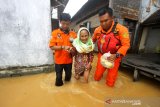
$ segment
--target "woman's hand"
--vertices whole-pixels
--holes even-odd
[[[90,61],[86,67],[87,70],[88,68],[88,71],[91,67],[91,63]]]

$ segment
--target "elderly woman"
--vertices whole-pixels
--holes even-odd
[[[74,64],[75,70],[75,78],[78,80],[82,74],[84,77],[84,82],[88,83],[86,82],[88,82],[89,74],[89,73],[91,69],[91,64],[93,60],[93,53],[94,45],[92,41],[90,33],[88,29],[84,27],[83,27],[81,28],[80,28],[78,32],[77,37],[73,42],[72,44],[74,48],[72,50],[72,55],[75,56],[75,60]]]

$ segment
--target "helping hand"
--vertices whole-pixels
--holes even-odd
[[[72,49],[72,47],[68,46],[64,46],[64,50],[70,53]]]

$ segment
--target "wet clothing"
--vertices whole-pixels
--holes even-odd
[[[120,46],[118,47],[117,48],[117,53],[119,53],[123,55],[124,57],[126,53],[130,46],[130,40],[129,36],[128,29],[122,25],[118,23],[115,28],[116,29],[112,29],[115,23],[113,21],[111,28],[106,32],[103,30],[101,26],[99,26],[99,27],[95,29],[94,34],[92,38],[93,42],[96,42],[97,40],[103,44],[104,43],[105,45],[107,41],[108,45],[111,45],[107,47],[111,49],[108,49],[108,51],[112,50],[112,43],[114,46],[113,48],[116,48],[116,46]],[[111,35],[114,34],[114,36],[120,43],[120,44],[109,42],[108,42],[110,37],[105,36],[104,39],[105,37],[105,42],[102,38],[103,35]],[[112,37],[113,39],[113,36]]]
[[[79,53],[76,51],[74,52],[75,60],[74,65],[75,71],[75,75],[79,75],[83,74],[85,70],[91,70],[91,64],[89,67],[88,64],[91,63],[92,63],[94,55],[93,56],[93,52],[87,53]]]
[[[106,83],[107,85],[112,87],[112,85],[113,87],[116,80],[118,73],[118,69],[120,64],[121,58],[121,57],[116,59],[114,62],[114,67],[112,69],[108,69],[104,67],[102,65],[100,61],[100,59],[102,55],[101,53],[98,53],[98,60],[95,73],[94,78],[97,82],[98,81],[102,78],[103,74],[106,70],[107,69],[108,71],[106,78]]]
[[[60,86],[63,85],[62,76],[63,68],[65,72],[65,81],[70,81],[72,73],[71,71],[72,69],[72,57],[70,53],[68,51],[64,50],[55,50],[54,55],[55,66],[56,76],[56,80],[55,84],[56,86]],[[72,46],[72,44],[70,42],[70,38],[76,38],[76,33],[72,31],[65,32],[61,29],[57,29],[52,32],[52,37],[50,41],[49,47],[56,46]]]
[[[63,85],[62,77],[63,69],[65,72],[65,81],[70,81],[72,73],[71,70],[72,72],[72,63],[68,64],[55,64],[56,78],[55,86],[56,84],[56,86],[60,86]]]
[[[128,30],[127,28],[118,23],[113,22],[111,28],[106,32],[103,30],[101,26],[95,29],[94,33],[93,38],[92,38],[94,42],[97,41],[98,49],[99,53],[98,54],[98,60],[96,69],[95,73],[94,78],[96,81],[99,81],[103,75],[103,74],[106,69],[106,68],[101,65],[100,60],[101,56],[105,53],[109,52],[109,50],[111,54],[114,54],[119,53],[123,56],[125,56],[128,49],[129,49],[130,45],[130,40]],[[118,57],[120,58],[115,59],[114,63],[114,67],[112,69],[108,69],[108,73],[106,77],[106,84],[109,86],[114,86],[115,81],[118,73],[118,70],[120,63],[122,57]]]
[[[77,37],[73,42],[72,45],[73,43],[74,49],[72,51],[72,55],[75,56],[75,60],[74,64],[75,70],[75,75],[78,75],[79,76],[85,72],[83,71],[90,70],[91,70],[91,64],[93,60],[93,52],[94,46],[90,33],[88,29],[84,27],[80,28],[78,32]],[[89,36],[87,41],[85,42],[87,43],[82,43],[80,39],[80,33],[83,29],[84,30],[88,31]],[[90,66],[89,64],[90,62]]]

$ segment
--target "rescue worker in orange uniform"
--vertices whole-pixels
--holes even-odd
[[[64,68],[65,74],[65,81],[70,81],[72,73],[71,71],[72,69],[72,57],[70,53],[70,49],[72,46],[71,42],[70,41],[71,37],[72,39],[76,38],[76,33],[72,31],[69,30],[69,27],[71,19],[70,15],[66,13],[62,13],[60,16],[60,22],[61,26],[60,28],[53,31],[52,33],[52,37],[50,41],[49,47],[53,50],[55,51],[54,58],[55,65],[56,77],[55,85],[58,86],[62,86],[63,84],[62,76],[63,70]]]
[[[105,71],[107,69],[108,72],[106,78],[106,84],[111,87],[113,87],[117,77],[119,65],[120,65],[120,60],[121,62],[122,57],[126,55],[126,53],[130,46],[130,40],[129,36],[128,29],[122,25],[118,23],[113,20],[113,10],[110,8],[104,8],[100,10],[99,13],[100,26],[95,29],[93,37],[92,36],[93,42],[96,42],[97,40],[98,52],[98,60],[96,69],[94,77],[95,80],[98,81],[102,78],[103,74]],[[108,69],[106,68],[101,65],[100,60],[101,56],[105,53],[110,52],[111,54],[111,56],[107,59],[114,62],[114,67],[110,69]]]

